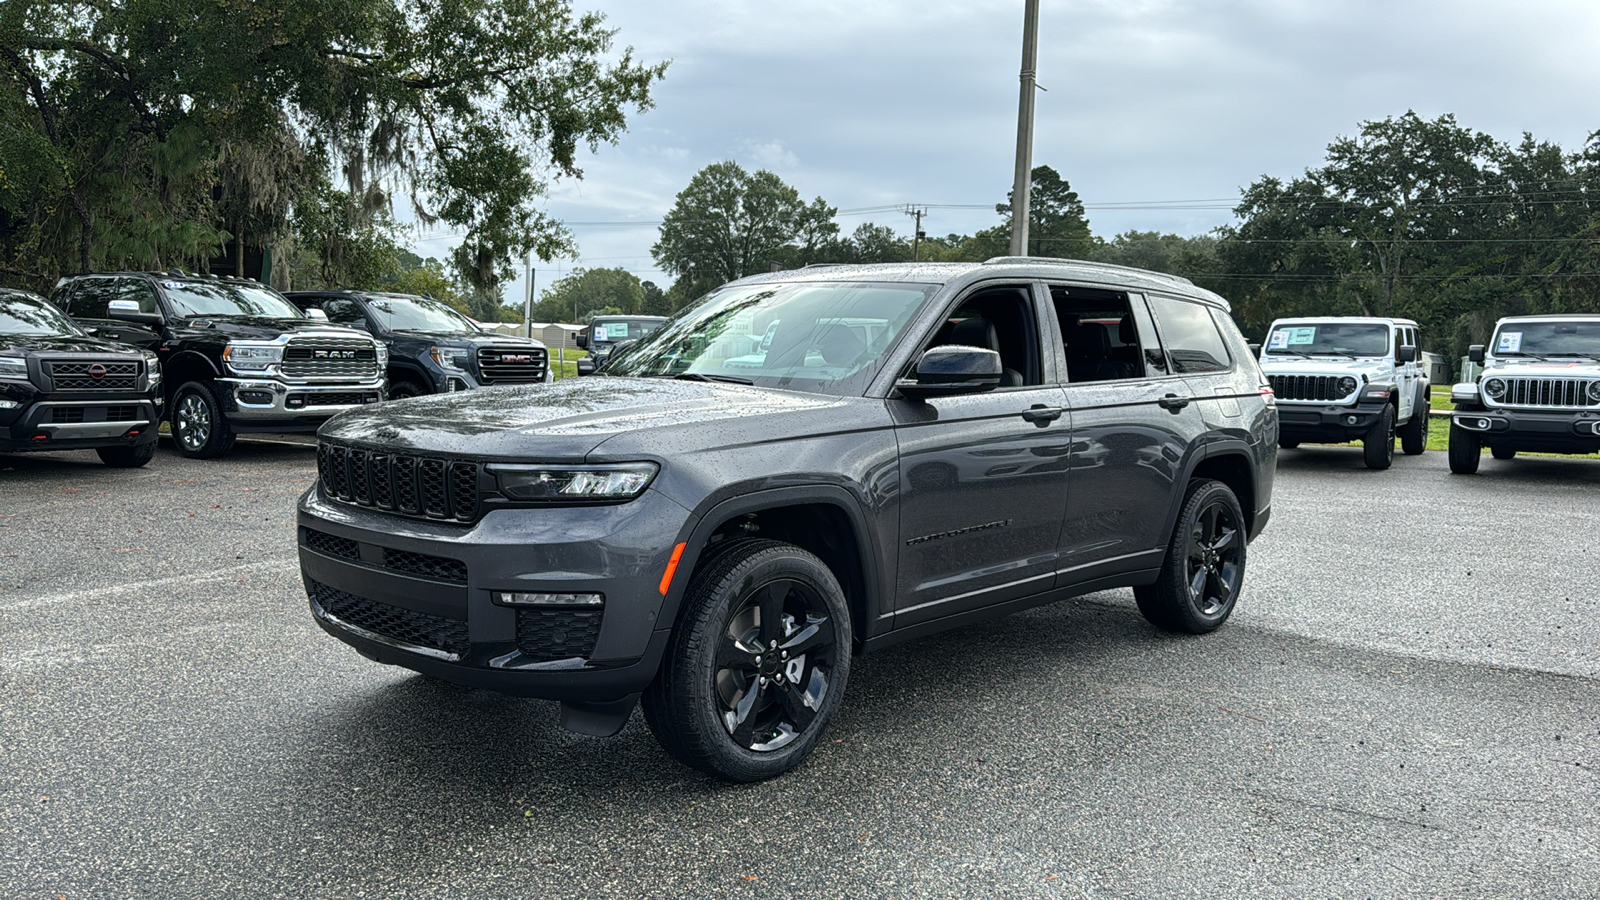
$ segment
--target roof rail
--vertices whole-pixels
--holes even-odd
[[[1004,256],[985,259],[983,265],[993,265],[1019,263],[1071,265],[1139,274],[1184,285],[1194,285],[1191,280],[1181,276],[1122,265],[1084,260],[1046,257],[1018,256]]]

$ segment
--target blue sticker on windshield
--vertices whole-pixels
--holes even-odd
[[[1298,327],[1290,329],[1290,334],[1288,342],[1291,345],[1300,345],[1311,344],[1315,342],[1316,329],[1313,325],[1312,327]]]

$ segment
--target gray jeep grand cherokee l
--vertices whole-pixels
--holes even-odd
[[[299,503],[300,562],[315,621],[368,657],[441,679],[561,702],[563,724],[584,734],[614,734],[640,701],[654,734],[676,759],[728,779],[750,781],[780,774],[805,758],[840,705],[854,653],[1095,590],[1132,586],[1142,614],[1162,630],[1207,633],[1228,618],[1243,585],[1247,544],[1268,522],[1278,432],[1272,394],[1221,298],[1177,278],[1117,267],[1048,259],[1002,258],[979,264],[828,266],[751,277],[726,285],[677,315],[596,378],[407,400],[341,414],[320,429],[319,479]]]

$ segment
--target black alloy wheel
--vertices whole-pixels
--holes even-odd
[[[1241,593],[1246,562],[1247,537],[1243,513],[1233,492],[1223,482],[1212,480],[1195,480],[1191,485],[1159,575],[1155,584],[1134,588],[1140,612],[1153,625],[1163,630],[1200,634],[1216,629],[1229,617]]]
[[[742,539],[719,553],[694,576],[685,599],[686,608],[660,675],[643,696],[646,719],[659,741],[675,758],[698,769],[734,781],[756,781],[780,774],[803,761],[836,711],[849,673],[851,632],[848,611],[840,585],[822,560],[795,546],[774,541]]]
[[[205,459],[223,456],[231,450],[235,441],[235,435],[224,416],[215,385],[205,382],[188,382],[180,387],[175,394],[169,414],[172,436],[176,449],[185,457]]]

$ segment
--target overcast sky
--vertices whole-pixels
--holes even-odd
[[[1579,0],[1042,0],[1034,164],[1056,167],[1085,201],[1093,231],[1106,238],[1131,229],[1199,234],[1226,223],[1241,188],[1264,174],[1291,177],[1321,163],[1328,142],[1356,131],[1360,122],[1416,111],[1427,119],[1453,112],[1462,125],[1513,142],[1525,131],[1574,151],[1599,127],[1600,67],[1593,64],[1600,33],[1600,1]],[[636,117],[622,141],[580,161],[585,178],[555,185],[545,208],[572,226],[581,257],[536,264],[540,288],[576,267],[620,267],[667,287],[650,254],[658,222],[697,170],[722,159],[771,170],[809,199],[819,196],[839,210],[842,233],[870,220],[909,235],[912,219],[898,212],[846,213],[853,209],[909,204],[933,206],[924,227],[930,234],[967,233],[996,224],[1014,169],[1023,0],[783,0],[574,0],[577,10],[600,10],[642,61],[672,60],[652,110]],[[426,233],[413,247],[424,256],[444,256],[455,239]],[[507,300],[522,299],[520,285],[507,289]]]

